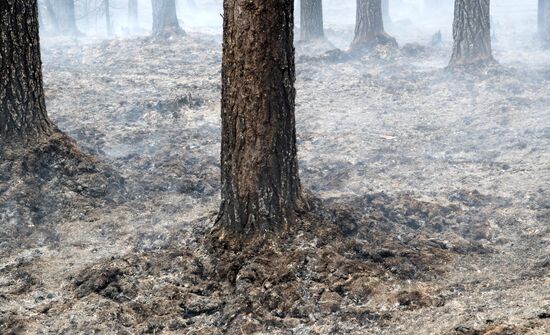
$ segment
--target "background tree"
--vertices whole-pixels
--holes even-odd
[[[295,122],[295,63],[293,41],[293,0],[224,0],[222,80],[222,141],[221,158],[222,200],[220,212],[216,225],[224,235],[245,236],[273,231],[292,225],[295,220],[295,212],[301,192],[298,170]]]
[[[490,24],[490,0],[455,0],[453,31],[454,42],[452,55],[449,67],[468,65],[484,64],[494,61],[492,54]]]
[[[104,13],[106,22],[106,28],[107,36],[112,36],[112,27],[110,11],[110,1],[108,0],[103,0]]]
[[[152,0],[153,16],[153,36],[161,36],[180,35],[184,33],[179,24],[176,12],[176,7],[175,0]]]
[[[385,32],[384,29],[381,0],[357,0],[357,9],[355,33],[355,37],[350,48],[354,49],[366,49],[371,48],[377,45],[384,44],[393,46],[397,46],[396,40]]]
[[[301,16],[300,22],[301,26],[300,28],[301,38],[302,41],[309,41],[324,38],[323,17],[322,0],[301,0],[300,14]]]
[[[539,0],[538,5],[538,28],[539,34],[542,40],[550,43],[550,0]]]
[[[136,0],[128,0],[128,28],[130,33],[134,33],[137,31],[138,27],[138,1]]]
[[[21,143],[33,138],[53,133],[54,127],[48,117],[46,110],[42,76],[40,46],[39,40],[37,0],[9,0],[11,1],[0,1],[0,77],[2,81],[0,85],[0,142],[10,142]]]
[[[383,22],[385,26],[391,26],[390,6],[389,1],[390,0],[382,0],[382,6]]]
[[[54,4],[55,16],[56,16],[59,33],[66,36],[75,36],[81,34],[78,29],[76,24],[75,5],[74,0],[53,0]]]

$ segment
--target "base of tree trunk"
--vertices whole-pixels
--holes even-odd
[[[385,33],[380,33],[369,39],[355,40],[352,43],[350,49],[353,52],[362,52],[371,50],[379,46],[387,46],[393,48],[398,48],[398,44],[395,38],[384,32]]]
[[[160,32],[155,32],[153,33],[153,37],[159,39],[168,39],[173,38],[182,37],[186,36],[186,32],[181,28],[173,28],[171,29],[167,29]]]
[[[22,207],[28,207],[34,200],[38,203],[33,207],[40,208],[42,212],[47,212],[60,205],[60,201],[70,201],[76,196],[81,196],[87,198],[102,198],[114,201],[124,194],[124,181],[113,169],[93,157],[82,152],[71,138],[59,131],[54,131],[54,133],[36,138],[32,142],[3,145],[0,149],[0,189],[4,190],[0,195],[2,201],[18,202],[17,195],[21,195],[25,203]],[[51,205],[43,205],[53,198]]]
[[[137,241],[133,250],[122,252],[115,256],[91,259],[63,283],[66,297],[52,308],[61,325],[73,333],[86,333],[90,323],[77,321],[67,327],[66,314],[87,315],[91,306],[101,306],[97,324],[101,332],[154,333],[156,328],[180,334],[193,330],[207,334],[259,334],[288,333],[297,328],[316,329],[324,334],[336,329],[336,333],[350,333],[351,329],[364,331],[360,325],[378,321],[386,325],[386,319],[397,314],[388,314],[387,306],[393,306],[402,311],[435,308],[453,297],[441,296],[441,283],[452,259],[489,250],[473,238],[482,226],[474,225],[471,237],[465,238],[462,216],[475,214],[448,215],[457,208],[417,200],[409,195],[393,197],[380,192],[330,203],[313,202],[311,211],[300,216],[291,234],[254,239],[245,245],[234,247],[205,237],[209,224],[206,220],[171,232],[170,241],[160,247],[140,249],[145,245]],[[446,217],[443,226],[437,218]],[[344,324],[344,329],[331,327]]]
[[[492,57],[488,59],[482,59],[475,61],[452,61],[446,68],[447,71],[456,72],[485,72],[492,69],[497,70],[500,68],[500,64]]]

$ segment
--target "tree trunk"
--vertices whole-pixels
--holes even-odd
[[[112,28],[110,12],[110,1],[108,0],[104,0],[104,8],[106,24],[106,29],[107,35],[108,37],[112,36]]]
[[[167,37],[173,35],[180,35],[184,33],[179,24],[176,12],[176,7],[175,0],[152,0],[153,14],[153,35],[159,37]]]
[[[383,21],[384,25],[389,26],[391,26],[391,20],[390,11],[389,0],[382,0],[382,7]]]
[[[49,134],[53,132],[53,126],[47,115],[43,88],[38,23],[37,0],[9,0],[11,1],[0,1],[0,77],[2,81],[0,85],[0,142],[22,142],[33,137]]]
[[[81,34],[78,29],[76,24],[75,7],[74,0],[54,0],[55,6],[56,16],[59,29],[59,33],[66,36],[76,36]]]
[[[324,38],[323,17],[322,0],[301,0],[301,8],[300,12],[301,16],[301,29],[300,29],[302,41],[309,41]]]
[[[222,139],[221,160],[222,202],[219,216],[216,225],[224,235],[248,236],[282,229],[293,224],[301,189],[298,174],[295,121],[295,63],[293,41],[293,0],[224,0],[224,35],[222,69]]]
[[[538,7],[538,24],[539,34],[542,40],[550,43],[550,0],[539,0]]]
[[[45,0],[45,6],[49,24],[51,27],[52,31],[56,33],[59,32],[59,25],[55,12],[54,7],[51,2],[50,0]]]
[[[381,0],[357,0],[357,9],[355,33],[355,37],[352,43],[352,49],[368,49],[380,44],[391,45],[397,47],[397,41],[386,33],[385,34],[382,13],[382,7]]]
[[[138,27],[138,4],[137,0],[128,0],[128,25],[129,31],[130,33],[134,33],[137,31]]]
[[[453,30],[454,43],[452,56],[449,67],[468,65],[472,65],[488,63],[493,61],[491,43],[490,20],[490,0],[456,0],[455,3]]]

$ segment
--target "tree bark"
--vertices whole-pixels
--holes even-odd
[[[453,34],[454,40],[453,51],[449,67],[489,63],[494,61],[492,54],[490,24],[490,0],[455,0],[455,7],[453,29]]]
[[[550,0],[539,0],[538,7],[538,26],[539,34],[542,40],[550,44]]]
[[[138,1],[136,0],[128,0],[128,28],[130,33],[134,33],[137,31],[138,27]]]
[[[216,225],[224,235],[247,236],[280,230],[290,226],[295,222],[295,213],[301,192],[298,170],[295,123],[295,63],[293,42],[294,0],[224,0],[224,20],[222,74],[222,138],[221,161],[222,199],[220,212]]]
[[[153,14],[153,35],[159,37],[167,37],[173,35],[180,35],[184,33],[179,24],[176,12],[176,7],[175,0],[152,0]]]
[[[396,40],[384,31],[384,27],[382,13],[382,7],[381,0],[357,0],[357,9],[355,33],[355,37],[351,46],[352,49],[368,49],[376,46],[382,44],[386,45],[397,46]]]
[[[300,9],[301,19],[300,21],[301,25],[300,29],[301,37],[301,41],[309,41],[324,38],[323,17],[322,0],[301,0],[301,11]]]
[[[22,142],[34,137],[51,134],[54,128],[47,115],[43,87],[38,25],[37,0],[10,0],[0,2],[0,76],[1,80],[0,85],[0,142]]]
[[[59,33],[66,36],[76,36],[81,34],[78,29],[76,24],[75,7],[74,0],[54,0],[56,16],[59,29]]]

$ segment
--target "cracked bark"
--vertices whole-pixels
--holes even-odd
[[[309,41],[324,38],[323,17],[322,0],[301,0],[301,9],[300,14],[301,17],[300,22],[301,26],[300,33],[300,39],[303,41]]]
[[[368,49],[376,46],[377,45],[386,45],[397,46],[396,40],[384,31],[384,27],[382,13],[382,5],[381,0],[357,0],[357,8],[356,19],[355,36],[351,46],[351,50],[362,49]]]
[[[293,0],[224,0],[224,20],[222,74],[222,139],[221,160],[222,202],[216,226],[223,235],[242,236],[256,235],[283,229],[295,223],[295,213],[301,192],[298,170],[295,122],[295,63],[293,41]]]
[[[176,7],[175,0],[152,0],[153,16],[153,26],[152,31],[154,36],[161,37],[167,37],[173,35],[181,35],[185,33],[180,26],[178,20],[176,12]]]
[[[454,13],[453,34],[454,40],[453,51],[449,67],[454,67],[468,65],[486,64],[494,61],[492,54],[490,26],[490,0],[456,0]]]
[[[47,115],[43,86],[38,26],[37,0],[5,0],[0,3],[0,136],[0,142],[22,142],[37,136],[52,134],[54,128]]]

